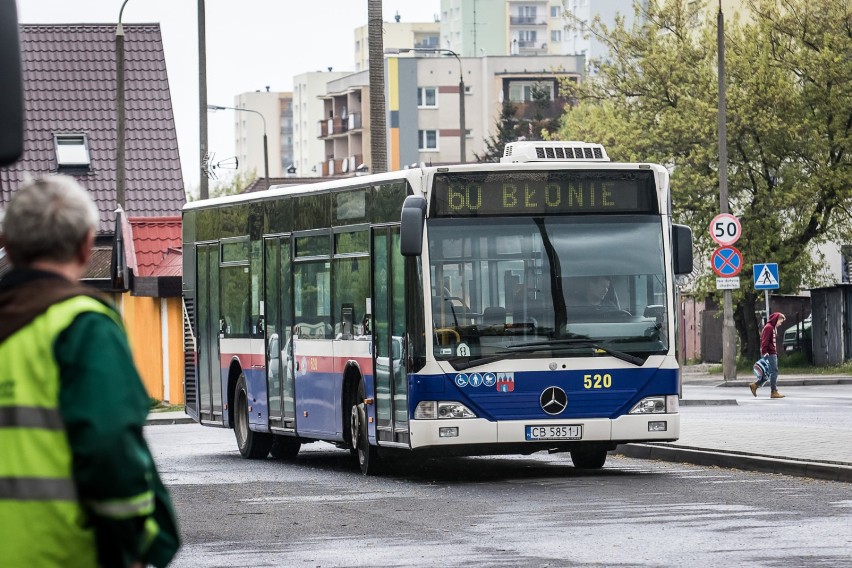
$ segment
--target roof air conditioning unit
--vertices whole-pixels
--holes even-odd
[[[501,163],[551,162],[610,162],[603,145],[576,141],[561,141],[557,142],[537,141],[523,141],[506,143]]]

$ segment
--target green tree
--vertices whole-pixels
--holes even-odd
[[[820,245],[852,238],[852,169],[850,165],[850,132],[852,128],[852,21],[849,0],[751,0],[743,7],[739,18],[726,14],[727,135],[730,209],[742,222],[743,236],[736,246],[744,253],[743,287],[734,293],[736,323],[743,355],[753,358],[759,353],[757,310],[763,300],[752,288],[752,263],[779,262],[782,294],[828,282],[818,250]],[[629,29],[622,18],[610,29],[595,20],[590,31],[609,47],[609,58],[594,63],[598,74],[574,90],[580,104],[566,113],[556,139],[586,139],[604,144],[612,160],[658,162],[670,167],[674,220],[691,225],[702,256],[695,260],[706,267],[713,245],[708,232],[709,220],[719,212],[717,133],[717,63],[715,15],[703,19],[703,5],[682,0],[652,0],[637,10],[635,24]],[[715,295],[713,278],[701,278],[698,291]]]
[[[484,140],[486,148],[483,154],[474,154],[475,158],[477,162],[499,162],[503,154],[506,143],[517,141],[519,139],[520,123],[517,117],[517,106],[508,100],[503,101],[500,116],[496,122],[497,130],[496,134]]]
[[[550,97],[550,91],[539,85],[535,85],[531,91],[533,114],[528,126],[529,135],[528,139],[534,140],[551,139],[554,132],[558,130],[560,123],[560,116],[550,116],[553,103]]]

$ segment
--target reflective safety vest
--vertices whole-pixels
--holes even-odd
[[[0,544],[0,565],[13,567],[36,566],[88,567],[98,565],[94,531],[89,525],[86,511],[78,499],[72,472],[72,456],[59,407],[60,373],[53,351],[59,335],[70,326],[76,317],[87,312],[97,312],[108,316],[121,325],[118,315],[104,304],[89,296],[76,296],[53,305],[0,344]],[[149,514],[153,509],[153,493],[130,499],[86,504],[87,508],[104,516],[124,518]]]

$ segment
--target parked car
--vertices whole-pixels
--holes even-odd
[[[810,353],[811,349],[812,333],[812,319],[810,316],[798,325],[793,325],[784,332],[783,339],[783,352],[790,353],[797,350],[805,350],[806,353]]]

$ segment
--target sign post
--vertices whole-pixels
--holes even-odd
[[[711,256],[711,266],[714,272],[717,276],[717,289],[727,290],[739,288],[739,280],[738,276],[743,266],[742,254],[739,250],[731,246],[724,246],[716,249]]]
[[[754,264],[753,268],[754,286],[755,290],[764,290],[765,294],[765,305],[767,322],[769,315],[769,295],[768,290],[772,289],[776,289],[780,288],[778,267],[777,263],[764,263],[762,264]]]
[[[741,235],[742,229],[739,219],[734,215],[723,213],[713,218],[710,225],[710,231],[711,237],[717,243],[722,246],[732,245],[737,242]]]
[[[709,227],[711,238],[722,247],[714,253],[713,261],[714,273],[717,269],[717,257],[720,263],[719,270],[729,271],[728,262],[734,267],[736,274],[731,275],[725,274],[717,278],[717,288],[724,289],[722,343],[724,380],[736,379],[736,341],[733,314],[731,288],[739,286],[738,278],[733,282],[734,277],[739,273],[736,263],[742,268],[742,257],[738,250],[731,247],[741,237],[741,225],[738,218],[729,213],[727,189],[727,155],[724,131],[725,126],[723,98],[720,93],[725,92],[720,88],[719,134],[720,138],[719,169],[720,191],[720,214],[713,218]],[[720,87],[724,84],[723,77],[723,61],[722,52],[720,48]],[[728,252],[721,252],[726,247],[736,251],[736,259]]]

